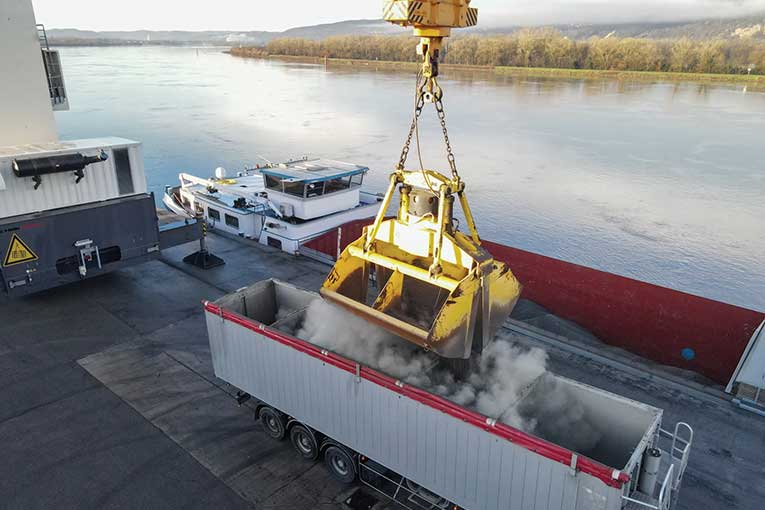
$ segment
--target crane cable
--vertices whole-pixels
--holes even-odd
[[[397,169],[403,171],[409,154],[412,138],[416,137],[416,148],[421,170],[425,181],[431,193],[437,196],[440,194],[433,187],[425,170],[422,158],[419,131],[419,119],[427,97],[431,98],[429,102],[434,102],[442,130],[447,152],[447,159],[449,163],[453,180],[459,181],[460,177],[457,169],[456,162],[451,145],[446,124],[444,107],[442,101],[443,93],[435,77],[429,77],[422,81],[422,71],[417,73],[414,101],[414,113],[406,141],[402,150]]]
[[[414,119],[415,131],[416,149],[421,171],[425,182],[431,194],[437,197],[439,196],[439,192],[434,188],[426,171],[425,170],[422,157],[418,118],[417,109],[418,103],[422,97],[424,106],[424,94],[420,88],[420,81],[422,77],[422,73],[420,70],[417,75],[414,103],[415,103],[415,112]]]

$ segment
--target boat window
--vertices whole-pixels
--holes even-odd
[[[326,186],[325,193],[331,193],[348,189],[350,186],[350,177],[343,178],[333,179],[326,182]]]
[[[273,176],[269,175],[264,175],[266,188],[281,191],[282,187],[281,180]]]
[[[127,148],[123,148],[119,149],[114,149],[113,153],[115,168],[118,184],[118,190],[120,195],[130,194],[134,192],[134,188],[128,150]]]
[[[306,190],[306,197],[313,197],[320,196],[324,194],[324,182],[317,182],[315,183],[311,183],[307,185]]]
[[[282,249],[282,244],[281,240],[274,238],[269,236],[268,238],[267,236],[267,244],[272,247],[280,249]]]
[[[237,228],[239,228],[239,219],[231,215],[227,214],[225,214],[225,221],[226,225]]]
[[[358,186],[362,185],[364,175],[365,174],[361,173],[351,177],[351,185],[354,186]]]
[[[218,210],[211,208],[208,207],[208,217],[219,221],[221,217],[220,218],[220,213]]]
[[[284,190],[283,191],[288,194],[296,196],[303,197],[305,189],[305,185],[303,181],[291,182],[287,181],[283,181]]]

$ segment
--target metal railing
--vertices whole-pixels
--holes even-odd
[[[38,40],[39,40],[42,48],[46,50],[50,49],[46,30],[43,24],[37,24],[36,27],[38,36]]]
[[[665,455],[669,464],[657,496],[653,494],[645,495],[651,501],[644,501],[630,496],[636,496],[640,494],[623,495],[622,499],[629,504],[629,508],[635,508],[657,510],[670,510],[677,497],[687,465],[694,434],[693,429],[686,422],[678,422],[672,431],[659,428],[656,438],[657,447],[659,438],[664,438],[670,441],[668,451],[661,449],[663,458]]]
[[[669,510],[672,506],[672,493],[674,489],[672,486],[672,477],[674,474],[675,466],[671,465],[664,476],[664,480],[662,482],[658,500],[656,504],[629,497],[630,496],[622,496],[622,499],[631,503],[633,507],[638,506],[642,508],[648,508],[652,510]]]
[[[52,106],[54,110],[64,110],[68,109],[68,100],[65,88],[60,59],[58,51],[50,49],[50,45],[44,25],[36,25],[38,39],[41,47],[42,55]]]
[[[664,478],[659,493],[657,503],[653,503],[639,500],[628,496],[622,496],[622,499],[627,502],[632,504],[633,509],[636,506],[642,508],[653,510],[670,510],[672,503],[673,481],[674,469],[674,465],[671,465]]]
[[[673,485],[673,473],[675,466],[671,465],[663,481],[658,500],[659,509],[663,510],[671,508],[672,500],[672,494],[676,488]]]
[[[672,441],[669,453],[673,466],[678,466],[676,476],[673,482],[673,489],[677,490],[681,484],[683,476],[687,467],[688,459],[694,435],[693,429],[686,422],[678,422],[675,427],[673,433],[661,429],[659,434],[663,433],[667,437],[671,437]],[[684,437],[680,436],[682,431]]]

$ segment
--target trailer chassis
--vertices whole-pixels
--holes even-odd
[[[321,433],[267,403],[257,399],[239,389],[233,397],[239,407],[251,402],[247,407],[254,408],[254,419],[260,421],[266,434],[277,442],[289,439],[295,451],[307,461],[315,462],[321,457],[329,474],[339,483],[347,485],[359,482],[387,499],[409,510],[460,510],[459,506],[438,495],[431,492],[400,474],[357,452],[336,440]],[[345,504],[350,504],[354,496],[350,495]]]

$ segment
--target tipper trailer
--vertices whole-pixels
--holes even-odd
[[[692,442],[692,429],[681,422],[671,432],[661,428],[662,410],[584,384],[552,375],[582,406],[591,422],[598,424],[601,440],[587,456],[507,425],[298,338],[280,331],[280,322],[297,320],[318,295],[275,280],[266,280],[204,305],[215,375],[239,390],[239,401],[255,397],[255,412],[268,434],[277,439],[289,437],[299,454],[312,461],[322,456],[332,476],[349,484],[357,479],[408,508],[437,508],[500,509],[521,508],[593,510],[638,509],[670,509],[677,497]]]

